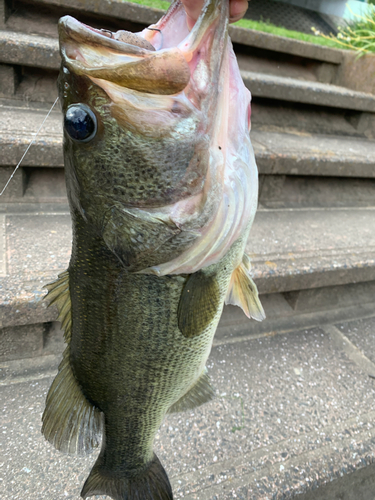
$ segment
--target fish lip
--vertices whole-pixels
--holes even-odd
[[[63,60],[70,59],[74,59],[66,54],[66,47],[69,43],[69,42],[89,44],[95,46],[105,47],[115,51],[121,54],[126,54],[132,56],[144,57],[153,53],[152,51],[111,38],[105,35],[99,30],[80,22],[71,16],[67,15],[59,19],[58,25],[58,29],[60,44],[60,53]]]

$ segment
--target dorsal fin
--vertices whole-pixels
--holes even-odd
[[[250,273],[251,269],[251,265],[249,257],[245,254],[244,254],[242,263],[234,270],[232,274],[228,291],[225,301],[226,304],[231,304],[241,307],[247,317],[252,318],[258,321],[262,321],[266,317],[261,303],[259,299],[257,287],[251,277]]]
[[[71,303],[69,287],[69,271],[64,271],[55,282],[46,286],[48,293],[46,297],[50,305],[56,304],[59,311],[58,319],[65,332],[64,336],[67,346],[64,352],[62,361],[59,366],[59,370],[49,390],[46,400],[46,407],[42,417],[43,424],[42,432],[46,439],[57,449],[61,451],[71,453],[86,454],[99,445],[100,436],[103,426],[103,420],[102,413],[90,403],[85,398],[70,366],[70,344],[72,323],[71,316]]]

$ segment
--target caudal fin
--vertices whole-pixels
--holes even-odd
[[[122,475],[106,470],[104,466],[104,461],[101,455],[100,455],[84,485],[81,494],[82,498],[85,499],[94,495],[106,495],[110,497],[114,500],[173,500],[172,489],[167,475],[156,454],[147,468],[136,474]]]

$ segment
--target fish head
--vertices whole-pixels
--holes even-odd
[[[201,15],[192,31],[188,31],[184,8],[179,1],[174,2],[165,16],[156,24],[137,34],[120,31],[116,33],[92,28],[67,15],[59,20],[59,35],[62,64],[58,84],[64,119],[64,148],[66,173],[70,202],[88,219],[100,225],[103,212],[115,204],[142,209],[153,209],[170,205],[180,200],[197,195],[202,192],[209,164],[208,147],[219,89],[217,85],[223,53],[227,38],[228,1],[208,0]]]

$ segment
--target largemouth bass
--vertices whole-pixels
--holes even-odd
[[[67,345],[59,371],[47,395],[42,433],[57,449],[72,453],[87,453],[101,444],[101,451],[81,492],[83,499],[96,494],[109,496],[115,500],[171,500],[173,496],[167,474],[152,449],[155,435],[166,413],[191,409],[210,400],[215,395],[205,368],[224,303],[238,304],[248,316],[261,321],[265,316],[250,274],[250,262],[244,251],[257,205],[257,170],[249,137],[250,95],[242,82],[228,34],[228,1],[207,0],[193,30],[188,31],[185,11],[179,0],[175,0],[164,17],[156,24],[138,34],[93,29],[67,16],[58,22],[62,63],[58,87],[64,116],[64,152],[67,188],[73,224],[73,246],[69,269],[47,288],[49,302],[58,306]]]

